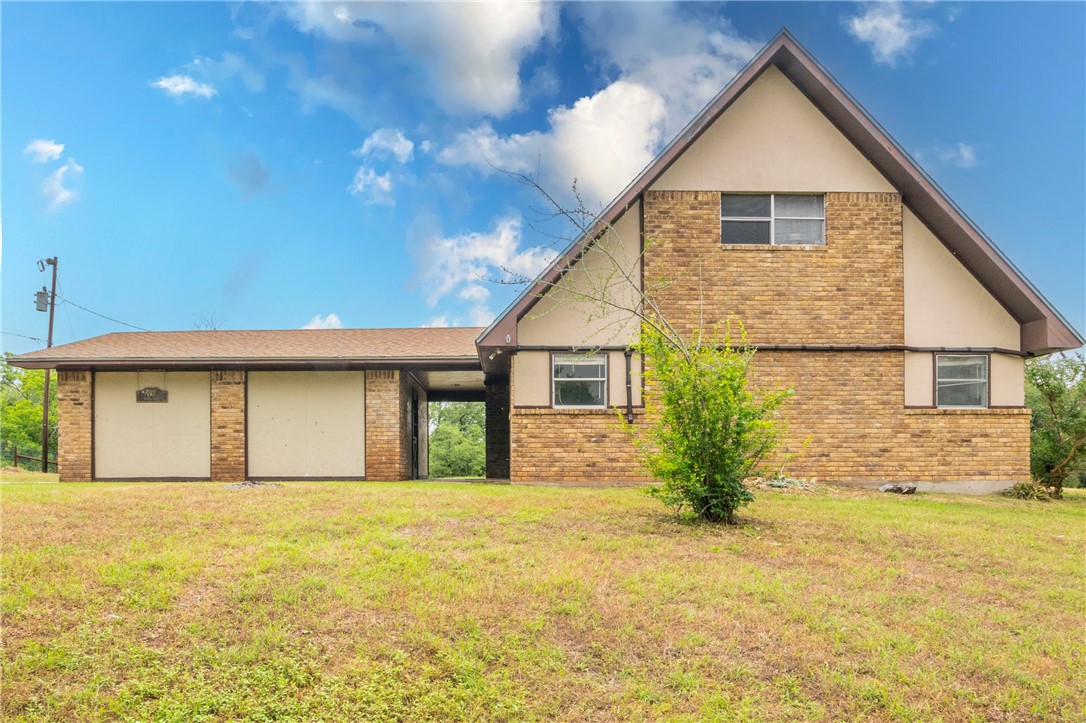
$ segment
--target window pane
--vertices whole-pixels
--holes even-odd
[[[987,360],[986,356],[938,355],[937,360],[938,369],[937,377],[940,381],[945,380],[987,380]]]
[[[770,222],[752,221],[723,221],[721,225],[721,238],[723,244],[770,244]]]
[[[784,217],[817,218],[824,218],[823,203],[823,196],[795,195],[777,195],[775,199],[774,214],[778,219]]]
[[[723,195],[721,205],[721,217],[763,217],[768,218],[770,214],[770,195]]]
[[[784,245],[791,244],[812,244],[819,245],[823,243],[823,220],[794,220],[776,219],[775,224],[775,243]]]
[[[594,363],[588,364],[560,364],[556,363],[554,373],[556,379],[600,379],[604,378],[604,365]]]
[[[556,380],[554,386],[555,398],[554,402],[555,406],[602,406],[604,402],[604,381]]]
[[[956,406],[983,407],[987,405],[987,383],[983,381],[952,381],[948,382],[939,382],[937,392],[937,406]]]

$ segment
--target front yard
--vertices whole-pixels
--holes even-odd
[[[762,492],[737,529],[682,522],[637,491],[419,483],[288,483],[276,488],[229,489],[223,484],[7,484],[2,485],[3,653],[1,717],[7,720],[571,720],[843,720],[1080,720],[1084,713],[1084,543],[1086,495],[1043,505],[993,497],[899,496],[847,490],[804,496]]]

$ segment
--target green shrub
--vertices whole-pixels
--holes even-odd
[[[686,508],[705,520],[733,523],[736,510],[754,499],[744,480],[766,474],[761,468],[764,459],[779,446],[784,427],[776,412],[792,393],[792,389],[757,393],[747,383],[754,351],[745,346],[745,335],[740,346],[733,346],[727,333],[720,344],[704,342],[699,334],[683,348],[667,338],[656,326],[644,324],[638,349],[645,361],[646,387],[652,391],[646,400],[649,425],[642,433],[631,425],[627,427],[634,435],[645,467],[661,484],[648,490],[649,494],[678,509]]]
[[[1037,482],[1031,481],[1020,482],[1005,490],[1001,494],[1007,497],[1024,500],[1045,501],[1052,499],[1052,496],[1047,488]]]

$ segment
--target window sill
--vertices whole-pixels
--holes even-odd
[[[828,244],[782,244],[778,245],[766,244],[729,244],[721,243],[719,246],[721,250],[736,251],[736,250],[765,251],[784,251],[788,250],[809,251],[824,251],[828,248]]]
[[[955,408],[920,407],[905,407],[906,415],[933,415],[950,416],[973,415],[996,416],[1012,416],[1027,415],[1031,413],[1028,407],[1021,407]]]
[[[540,415],[573,416],[613,416],[617,413],[624,413],[626,408],[622,407],[592,408],[558,408],[547,406],[513,406],[514,415]],[[636,417],[644,413],[644,407],[634,407],[633,412]]]

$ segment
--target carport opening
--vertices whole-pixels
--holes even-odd
[[[428,403],[428,476],[432,479],[480,479],[486,477],[486,423],[484,402],[439,401]]]

